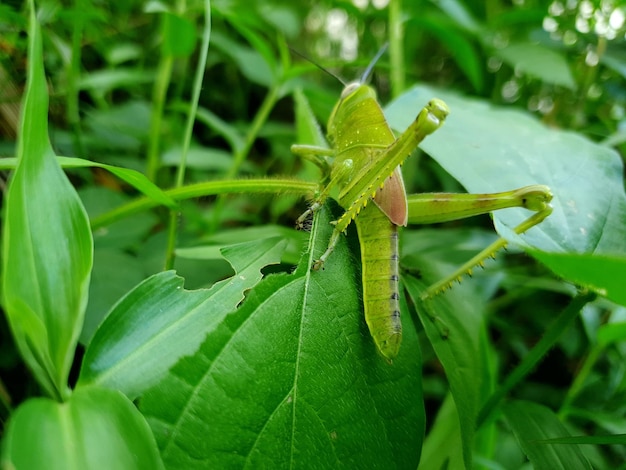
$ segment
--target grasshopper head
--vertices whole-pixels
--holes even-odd
[[[355,81],[346,85],[342,92],[340,99],[335,106],[329,119],[327,129],[329,140],[334,143],[338,128],[342,127],[350,116],[359,112],[360,104],[365,101],[370,99],[376,102],[376,93],[373,88],[359,81]]]
[[[360,87],[363,85],[360,81],[353,81],[355,82],[348,83],[344,88],[341,94],[340,99],[342,100],[346,98],[353,93]]]

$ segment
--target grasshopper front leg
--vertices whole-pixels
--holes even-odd
[[[373,143],[361,144],[355,141],[349,144],[348,151],[359,150],[370,152],[374,162],[367,168],[354,168],[351,158],[341,161],[340,165],[346,165],[345,169],[340,167],[329,186],[339,185],[341,188],[339,196],[339,202],[346,210],[341,217],[337,220],[326,251],[322,255],[313,265],[314,270],[320,269],[333,251],[340,236],[351,223],[384,186],[387,179],[393,176],[396,169],[409,155],[425,137],[437,130],[443,123],[449,112],[447,105],[440,100],[433,99],[418,114],[415,120],[400,136],[388,145],[381,145]],[[389,204],[406,203],[403,201],[390,201]],[[406,225],[406,219],[399,223],[401,225]],[[402,197],[404,198],[404,187],[402,183]],[[396,177],[401,178],[400,172]]]
[[[297,219],[295,225],[298,230],[302,230],[305,226],[307,221],[313,214],[319,210],[328,196],[329,191],[328,184],[325,184],[331,172],[332,164],[333,149],[317,146],[295,144],[291,146],[291,152],[296,155],[317,165],[322,172],[322,180],[323,190],[316,194],[313,204],[302,214]]]

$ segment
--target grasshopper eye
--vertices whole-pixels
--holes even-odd
[[[430,101],[427,106],[429,113],[435,117],[437,122],[445,120],[449,113],[449,109],[445,102],[441,100],[435,98]]]
[[[355,91],[361,86],[361,82],[357,81],[347,84],[341,94],[341,99],[345,99],[347,97]]]

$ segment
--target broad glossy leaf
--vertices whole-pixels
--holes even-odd
[[[535,469],[542,470],[549,470],[560,468],[571,470],[582,469],[592,469],[591,465],[585,457],[578,445],[572,444],[550,444],[538,442],[546,439],[569,436],[568,432],[556,415],[548,407],[534,403],[520,400],[511,402],[504,407],[504,413],[520,445]]]
[[[23,104],[18,146],[18,166],[10,182],[6,198],[5,231],[3,239],[3,289],[6,314],[19,351],[39,382],[50,395],[59,398],[67,394],[67,380],[83,318],[92,263],[92,240],[86,213],[74,189],[59,166],[49,142],[47,122],[48,100],[42,57],[41,35],[33,13],[31,15],[28,81]]]
[[[421,86],[415,88],[399,98],[387,110],[388,117],[394,129],[404,129],[429,99],[439,97],[449,105],[451,112],[443,127],[423,142],[420,146],[471,192],[482,193],[505,191],[531,184],[544,184],[549,186],[554,194],[552,216],[520,237],[511,233],[511,229],[531,214],[523,209],[510,209],[493,213],[500,234],[517,243],[552,252],[571,252],[601,254],[625,253],[626,227],[626,200],[622,179],[623,164],[614,151],[594,143],[577,134],[549,129],[523,112],[495,108],[483,102],[463,97],[451,92]]]
[[[79,379],[78,386],[97,384],[120,390],[132,399],[153,385],[183,356],[195,352],[208,332],[218,329],[226,314],[235,308],[243,298],[243,292],[256,284],[261,278],[260,268],[279,261],[285,243],[274,238],[232,246],[223,249],[224,256],[232,265],[236,273],[233,277],[216,283],[211,289],[188,291],[183,289],[184,279],[175,275],[174,271],[163,272],[149,278],[127,294],[112,310],[96,332],[86,351]]]
[[[77,470],[101,468],[138,469],[159,469],[163,467],[153,436],[144,418],[127,398],[119,392],[105,389],[90,388],[75,391],[65,403],[59,403],[49,399],[39,398],[29,400],[20,406],[10,418],[3,441],[2,468],[62,470]]]
[[[424,424],[421,384],[420,358],[415,331],[407,314],[403,316],[405,334],[400,354],[392,364],[387,363],[377,352],[364,320],[361,301],[358,255],[350,251],[343,237],[322,271],[311,271],[312,262],[324,251],[332,228],[330,216],[324,208],[313,229],[311,245],[294,274],[270,275],[250,292],[241,308],[226,316],[221,326],[210,333],[197,353],[180,361],[166,379],[144,396],[140,405],[154,431],[165,463],[190,468],[305,468],[313,466],[321,468],[415,468],[419,460]]]

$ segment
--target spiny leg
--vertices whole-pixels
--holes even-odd
[[[325,179],[331,174],[332,163],[331,165],[334,150],[330,148],[310,145],[300,145],[296,144],[291,146],[292,153],[300,157],[317,165],[321,170]],[[320,192],[316,195],[314,203],[302,214],[297,219],[295,225],[298,230],[303,230],[307,227],[307,222],[323,204],[329,194],[329,186],[332,187],[332,181]]]
[[[328,185],[322,190],[314,204],[297,219],[296,224],[301,224],[308,217],[321,208],[324,202],[328,197],[332,188],[339,184],[341,182],[352,172],[353,166],[352,160],[348,159],[341,163]],[[342,232],[345,231],[346,227],[335,227],[331,235],[327,249],[319,259],[315,261],[312,267],[313,270],[319,270],[330,255],[334,249]]]
[[[494,258],[496,252],[505,247],[508,243],[504,238],[500,238],[494,242],[472,258],[450,275],[427,288],[425,292],[421,295],[421,299],[424,300],[440,293],[451,287],[454,281],[460,282],[462,276],[466,274],[471,275],[473,268],[477,266],[483,267],[484,261],[488,258]],[[540,223],[552,213],[552,208],[548,203],[544,208],[527,219],[514,228],[514,232],[519,235],[524,233],[531,228]]]

